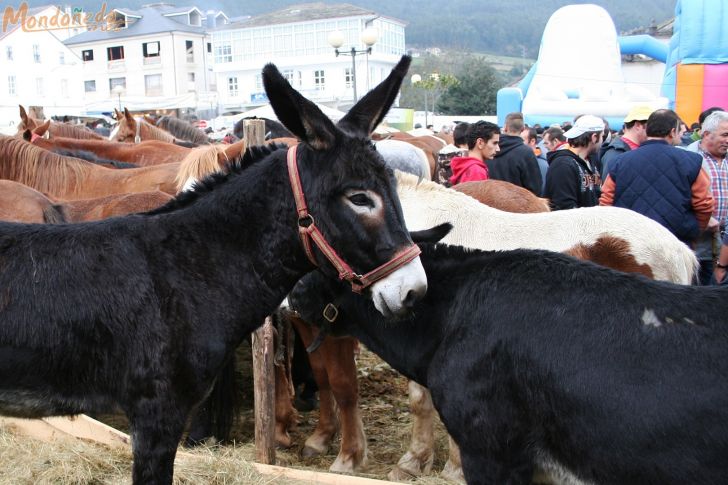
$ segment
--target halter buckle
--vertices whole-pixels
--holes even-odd
[[[323,317],[330,323],[334,323],[338,316],[338,310],[336,306],[332,303],[328,303],[322,312]]]

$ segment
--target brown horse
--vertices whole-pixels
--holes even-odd
[[[50,133],[54,136],[82,139],[89,139],[104,140],[103,136],[96,133],[84,126],[74,125],[67,123],[50,122]],[[28,116],[23,106],[19,104],[19,108],[21,121],[18,125],[18,131],[15,136],[22,136],[26,130],[34,130],[45,122],[44,121],[35,119]]]
[[[548,199],[538,197],[529,190],[506,181],[490,179],[491,180],[465,182],[451,187],[474,198],[480,202],[502,211],[518,213],[526,213],[549,212],[550,210]]]
[[[190,153],[191,149],[162,141],[154,140],[144,141],[138,144],[133,144],[104,140],[78,139],[53,136],[45,138],[50,121],[32,130],[32,139],[34,144],[50,151],[55,151],[59,149],[91,152],[100,158],[136,164],[141,167],[179,162]]]
[[[160,128],[145,121],[142,117],[136,118],[125,107],[123,114],[115,109],[115,114],[117,121],[117,126],[113,129],[109,139],[113,141],[132,143],[138,143],[145,140],[157,140],[166,142],[171,144],[178,140],[168,132]]]
[[[52,223],[75,222],[98,220],[110,217],[148,211],[159,207],[174,197],[161,191],[111,195],[106,197],[71,201],[55,201],[36,190],[20,183],[8,180],[0,180],[0,220],[12,222],[33,223]]]
[[[114,194],[160,190],[169,194],[176,194],[174,181],[181,164],[175,163],[122,170],[109,169],[75,158],[62,156],[48,151],[20,139],[12,137],[0,137],[0,159],[4,161],[0,166],[0,179],[15,180],[60,200],[74,200],[99,197]]]
[[[176,188],[178,192],[189,188],[193,182],[201,179],[212,172],[218,171],[225,166],[231,161],[241,155],[245,149],[245,141],[243,140],[227,145],[218,144],[216,145],[208,145],[192,149],[183,161],[175,179]]]

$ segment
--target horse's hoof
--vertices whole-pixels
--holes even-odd
[[[398,466],[394,466],[396,467],[390,471],[388,475],[388,481],[395,481],[404,482],[409,481],[417,477],[417,476],[409,473],[402,469]]]
[[[277,437],[276,440],[276,444],[278,448],[283,449],[287,449],[291,447],[292,445],[292,440],[289,435],[284,437]]]
[[[319,450],[308,445],[303,447],[302,453],[302,457],[305,458],[310,458],[318,456],[325,453],[328,449]]]
[[[360,467],[354,466],[354,459],[350,457],[346,459],[342,459],[338,456],[334,463],[330,466],[329,471],[339,473],[353,473]]]
[[[452,482],[464,484],[466,483],[464,477],[463,472],[461,467],[455,467],[448,461],[439,475],[444,479]]]

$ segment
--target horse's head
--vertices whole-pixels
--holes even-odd
[[[48,120],[43,123],[37,126],[33,130],[27,129],[25,130],[22,135],[25,140],[29,142],[35,142],[36,140],[41,138],[48,139],[50,138],[50,125],[52,121]]]
[[[279,120],[300,140],[296,157],[305,199],[313,217],[300,217],[299,225],[307,227],[313,221],[329,244],[357,275],[365,275],[413,246],[404,219],[397,195],[394,177],[372,144],[370,135],[386,114],[396,97],[411,60],[405,55],[386,80],[361,99],[336,125],[314,104],[292,88],[274,65],[270,64],[263,69],[263,80],[271,104]],[[409,252],[409,262],[371,285],[371,295],[378,310],[384,314],[403,312],[426,291],[426,279],[420,260]],[[335,274],[328,251],[315,248],[313,254],[316,264],[329,274]]]
[[[137,121],[127,108],[124,108],[123,114],[115,109],[115,116],[117,120],[117,125],[112,131],[109,137],[109,140],[113,141],[134,143],[137,136],[139,136],[139,130],[141,121]]]
[[[28,115],[25,109],[22,105],[19,105],[20,124],[18,122],[18,130],[15,136],[22,136],[26,130],[33,130],[38,127],[38,121]]]

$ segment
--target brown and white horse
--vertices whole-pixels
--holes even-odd
[[[109,141],[115,141],[131,143],[139,143],[146,140],[158,140],[173,144],[177,140],[172,134],[145,121],[143,117],[135,118],[125,107],[123,114],[115,109],[115,114],[117,122],[109,137]]]

